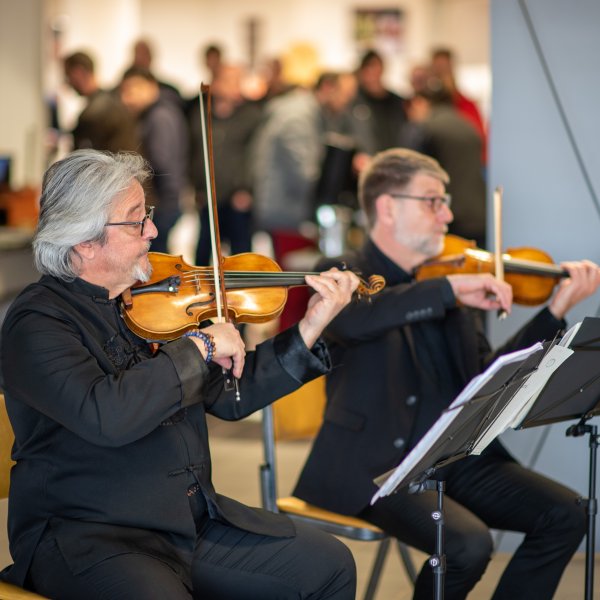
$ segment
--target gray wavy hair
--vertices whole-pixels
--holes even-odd
[[[141,156],[131,153],[114,154],[95,150],[78,150],[50,166],[44,175],[40,203],[40,215],[33,242],[33,251],[36,268],[43,274],[51,275],[66,281],[71,281],[79,275],[79,261],[75,246],[81,242],[96,241],[104,243],[106,232],[105,224],[109,218],[111,208],[116,197],[128,189],[134,180],[143,183],[151,174],[146,162]]]

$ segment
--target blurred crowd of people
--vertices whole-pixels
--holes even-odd
[[[355,179],[375,153],[394,147],[407,147],[432,155],[451,176],[448,191],[452,194],[454,218],[449,230],[485,246],[485,192],[486,130],[477,105],[458,89],[451,50],[435,49],[428,64],[415,66],[411,73],[412,96],[403,98],[384,86],[385,58],[372,49],[365,53],[354,72],[322,72],[312,88],[285,82],[280,60],[272,60],[259,83],[247,86],[248,74],[243,68],[227,61],[220,45],[209,45],[202,54],[211,79],[213,144],[216,195],[221,236],[233,254],[251,250],[252,234],[259,229],[272,235],[276,258],[290,242],[297,246],[299,224],[314,221],[316,208],[323,204],[340,204],[356,210]],[[115,89],[104,89],[98,84],[93,57],[81,50],[62,59],[67,83],[87,101],[72,132],[73,148],[142,152],[155,174],[147,191],[148,203],[156,206],[154,218],[160,235],[153,243],[153,250],[167,252],[169,234],[181,215],[183,194],[193,189],[200,222],[195,264],[206,265],[210,259],[205,172],[198,98],[183,98],[174,84],[158,79],[153,72],[152,49],[146,39],[135,42],[131,64]]]

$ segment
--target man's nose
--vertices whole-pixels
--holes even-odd
[[[447,204],[443,204],[440,208],[437,213],[438,219],[445,223],[449,223],[453,221],[454,216],[452,210]]]
[[[147,219],[147,220],[144,226],[144,233],[143,237],[149,240],[155,239],[158,234],[158,230],[152,219]]]

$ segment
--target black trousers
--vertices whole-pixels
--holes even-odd
[[[543,600],[552,598],[564,570],[586,532],[585,510],[576,503],[577,495],[563,486],[525,468],[510,458],[496,442],[490,452],[457,461],[441,470],[438,479],[446,480],[446,491],[444,496],[446,573],[445,582],[445,600],[463,600],[481,577],[491,557],[493,546],[489,528],[525,532],[525,537],[506,568],[493,595],[493,600]],[[413,495],[402,489],[396,494],[381,499],[361,513],[360,517],[373,523],[411,546],[430,554],[435,552],[435,526],[430,514],[437,508],[437,491]],[[432,597],[434,581],[432,568],[426,562],[419,573],[414,592],[414,599],[428,599]]]
[[[158,558],[138,553],[119,554],[103,561],[76,576],[71,573],[51,532],[47,531],[36,551],[27,582],[34,590],[55,600],[250,600],[301,599],[354,600],[356,580],[354,561],[348,548],[331,536],[310,527],[298,524],[296,538],[275,538],[252,534],[218,522],[206,519],[199,534],[191,566],[193,590],[188,589],[174,571]]]

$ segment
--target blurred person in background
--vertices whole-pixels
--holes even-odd
[[[452,197],[452,210],[454,217],[449,226],[450,233],[475,241],[480,248],[486,248],[486,187],[481,160],[482,154],[482,141],[475,128],[460,115],[454,106],[450,92],[436,79],[430,77],[425,87],[412,98],[409,110],[410,118],[415,126],[414,137],[408,145],[436,159],[450,177],[447,189]]]
[[[350,109],[354,128],[354,136],[359,144],[359,149],[364,153],[371,155],[391,147],[404,146],[404,131],[407,120],[405,109],[405,99],[385,87],[383,77],[385,66],[382,56],[374,50],[369,50],[363,56],[356,72],[358,87],[357,93]]]
[[[485,125],[477,104],[471,99],[464,95],[458,87],[454,70],[454,56],[452,51],[446,47],[433,50],[431,57],[431,73],[440,80],[451,95],[452,101],[457,111],[474,127],[481,139],[482,145],[482,155],[481,159],[484,166],[487,162],[487,137]]]
[[[72,132],[74,149],[83,149],[90,148],[114,152],[123,151],[139,151],[139,139],[136,133],[135,121],[119,99],[118,95],[100,88],[95,72],[95,65],[91,56],[85,52],[79,51],[66,56],[63,61],[64,72],[67,83],[80,95],[87,99],[87,105],[80,114],[76,125]]]
[[[150,203],[156,206],[154,220],[159,231],[157,238],[152,243],[154,251],[168,253],[168,239],[169,233],[181,215],[180,202],[182,193],[187,183],[187,168],[189,148],[187,126],[182,112],[175,104],[161,95],[159,85],[155,78],[148,70],[136,67],[132,67],[125,72],[120,87],[121,99],[137,121],[142,147],[142,153],[150,165],[154,173],[148,194]]]
[[[231,255],[251,251],[253,187],[250,166],[252,141],[262,115],[261,105],[255,102],[249,102],[242,97],[241,89],[243,73],[241,68],[233,65],[222,64],[217,70],[211,87],[212,99],[212,132],[215,185],[221,240],[229,243]],[[191,137],[190,170],[200,212],[200,232],[196,254],[196,265],[209,265],[211,249],[206,191],[206,182],[199,101],[196,97],[188,116]]]
[[[208,83],[211,83],[214,79],[219,68],[223,61],[223,52],[222,48],[219,44],[213,43],[205,47],[203,51],[203,56],[204,64],[208,72],[210,78]]]
[[[253,175],[256,202],[255,207],[256,226],[266,231],[286,230],[297,231],[298,224],[312,219],[314,210],[313,197],[315,185],[320,175],[324,156],[327,124],[348,106],[353,88],[349,86],[345,75],[331,72],[322,74],[313,90],[299,87],[270,101],[265,108],[265,118],[258,132],[254,152]]]
[[[134,44],[132,50],[133,56],[131,66],[152,72],[156,79],[162,96],[166,99],[170,100],[183,110],[183,100],[179,91],[173,84],[158,79],[152,69],[152,65],[154,54],[150,42],[145,39],[139,39]]]

